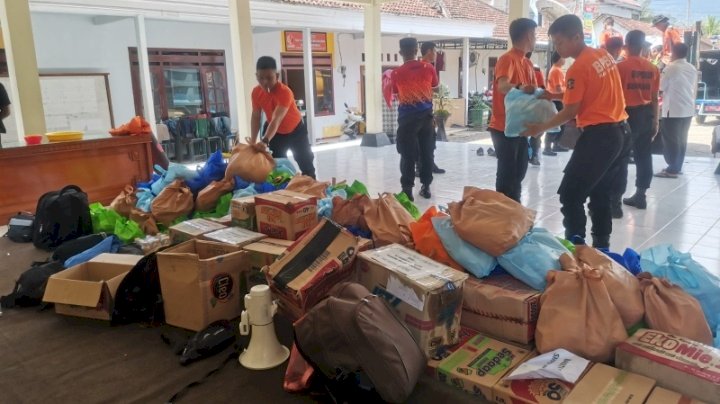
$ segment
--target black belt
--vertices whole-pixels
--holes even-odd
[[[643,104],[645,105],[634,106],[630,106],[626,107],[626,111],[629,110],[635,110],[647,108],[652,106],[652,104]]]
[[[610,123],[606,123],[594,125],[587,126],[582,128],[579,128],[581,132],[587,131],[589,130],[604,129],[617,128],[621,127],[626,124],[626,121],[620,121],[622,122]]]

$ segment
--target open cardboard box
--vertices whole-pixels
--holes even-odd
[[[43,301],[55,304],[55,311],[59,314],[103,320],[111,320],[116,291],[126,275],[142,257],[137,255],[109,254],[101,254],[88,262],[75,266],[55,274],[48,279]]]
[[[317,213],[317,197],[285,190],[281,190],[269,193],[257,195],[255,199],[255,208],[258,230],[262,233],[274,238],[278,238],[293,241],[298,240],[301,236],[315,227],[319,221]]]

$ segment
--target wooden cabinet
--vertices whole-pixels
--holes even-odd
[[[90,201],[108,204],[115,198],[125,185],[149,180],[152,170],[151,139],[150,135],[123,137],[107,137],[71,142],[45,144],[4,149],[0,150],[0,223],[5,224],[11,216],[20,211],[34,212],[39,197],[46,192],[58,190],[67,185],[78,185],[87,193]]]

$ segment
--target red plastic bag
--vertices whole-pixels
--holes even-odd
[[[287,368],[285,374],[283,385],[284,390],[291,393],[297,393],[305,391],[310,387],[311,378],[314,373],[314,369],[302,356],[294,343],[293,343]]]
[[[409,226],[415,246],[417,252],[434,260],[458,270],[464,271],[462,266],[452,259],[443,245],[441,240],[435,230],[431,220],[433,217],[448,216],[441,212],[433,205],[425,212],[417,222],[410,223]]]

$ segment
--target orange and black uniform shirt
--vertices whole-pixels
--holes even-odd
[[[276,108],[280,106],[287,107],[288,111],[278,128],[277,135],[287,135],[292,133],[298,126],[302,120],[301,114],[295,102],[294,95],[291,89],[285,84],[278,82],[269,92],[259,86],[254,87],[251,95],[253,111],[262,110],[265,114],[267,121],[272,120],[273,114]]]
[[[495,79],[493,83],[492,115],[489,127],[500,132],[504,132],[506,115],[504,102],[505,96],[499,89],[498,84],[499,80],[504,77],[511,83],[517,85],[537,85],[534,69],[531,61],[525,57],[524,52],[513,48],[504,54],[499,58],[495,67]]]
[[[580,54],[569,69],[566,76],[566,88],[563,101],[563,105],[581,104],[576,118],[578,127],[582,128],[595,125],[620,122],[626,120],[628,116],[625,110],[625,101],[619,72],[616,64],[611,55],[603,49],[597,49],[586,47]]]
[[[635,107],[647,105],[652,102],[652,94],[659,92],[659,82],[660,78],[659,71],[653,64],[646,59],[639,56],[629,56],[628,58],[618,63],[617,66],[622,83],[626,107]]]
[[[562,69],[554,65],[550,69],[548,76],[548,90],[552,93],[557,93],[557,88],[560,87],[560,93],[565,92],[565,74]]]
[[[397,94],[399,103],[398,110],[398,118],[402,118],[408,114],[418,113],[432,110],[433,106],[433,88],[439,86],[438,77],[435,69],[433,65],[423,61],[413,60],[405,63],[392,71],[391,76],[393,92]]]

